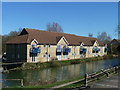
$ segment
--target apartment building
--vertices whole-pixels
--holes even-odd
[[[62,60],[74,59],[88,57],[102,56],[107,55],[107,50],[108,50],[106,45],[104,45],[101,41],[96,38],[79,36],[72,34],[61,33],[55,32],[38,30],[25,28],[22,31],[18,36],[11,40],[6,43],[6,47],[7,51],[6,50],[7,58],[8,62],[45,62],[53,60],[53,59]]]

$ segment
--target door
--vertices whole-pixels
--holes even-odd
[[[64,59],[67,59],[68,55],[64,55]]]
[[[36,54],[32,54],[31,58],[31,62],[37,62],[37,55]]]
[[[61,60],[61,55],[57,55],[57,59],[60,60]]]

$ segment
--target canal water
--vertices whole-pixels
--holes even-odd
[[[40,85],[48,83],[52,83],[62,81],[71,79],[78,78],[81,76],[82,76],[86,73],[91,73],[99,71],[102,69],[106,69],[110,67],[112,67],[118,65],[119,65],[119,61],[120,61],[119,59],[106,59],[108,60],[103,60],[91,62],[89,62],[81,64],[73,64],[59,67],[55,67],[42,69],[29,70],[21,71],[11,71],[8,73],[6,73],[2,74],[2,78],[5,79],[24,79],[24,85],[34,85],[38,84]],[[4,86],[2,87],[16,86],[20,86],[20,81],[3,81],[2,85]]]

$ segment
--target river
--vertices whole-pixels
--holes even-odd
[[[77,78],[84,75],[86,73],[91,73],[99,71],[102,69],[106,69],[110,67],[112,67],[118,65],[119,65],[119,61],[120,61],[119,59],[105,59],[107,60],[102,60],[90,62],[79,64],[74,64],[58,67],[47,68],[41,69],[30,70],[18,71],[11,71],[8,73],[6,73],[2,74],[2,79],[24,79],[24,85],[31,85],[31,84],[36,82],[41,84],[45,84],[47,82],[52,82],[50,83],[56,82],[72,79]],[[3,81],[2,85],[4,86],[2,87],[16,86],[20,86],[20,81]]]

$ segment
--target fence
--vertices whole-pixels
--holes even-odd
[[[23,79],[0,79],[0,80],[4,81],[2,80],[10,80],[17,81],[21,81],[21,87],[23,87]]]
[[[101,72],[97,73],[87,74],[86,72],[85,77],[85,85],[87,88],[88,84],[89,83],[93,81],[98,80],[101,78],[105,76],[109,77],[109,75],[114,73],[118,73],[118,71],[120,68],[120,66],[114,66],[116,67],[112,67],[110,68],[105,70],[101,69]]]

